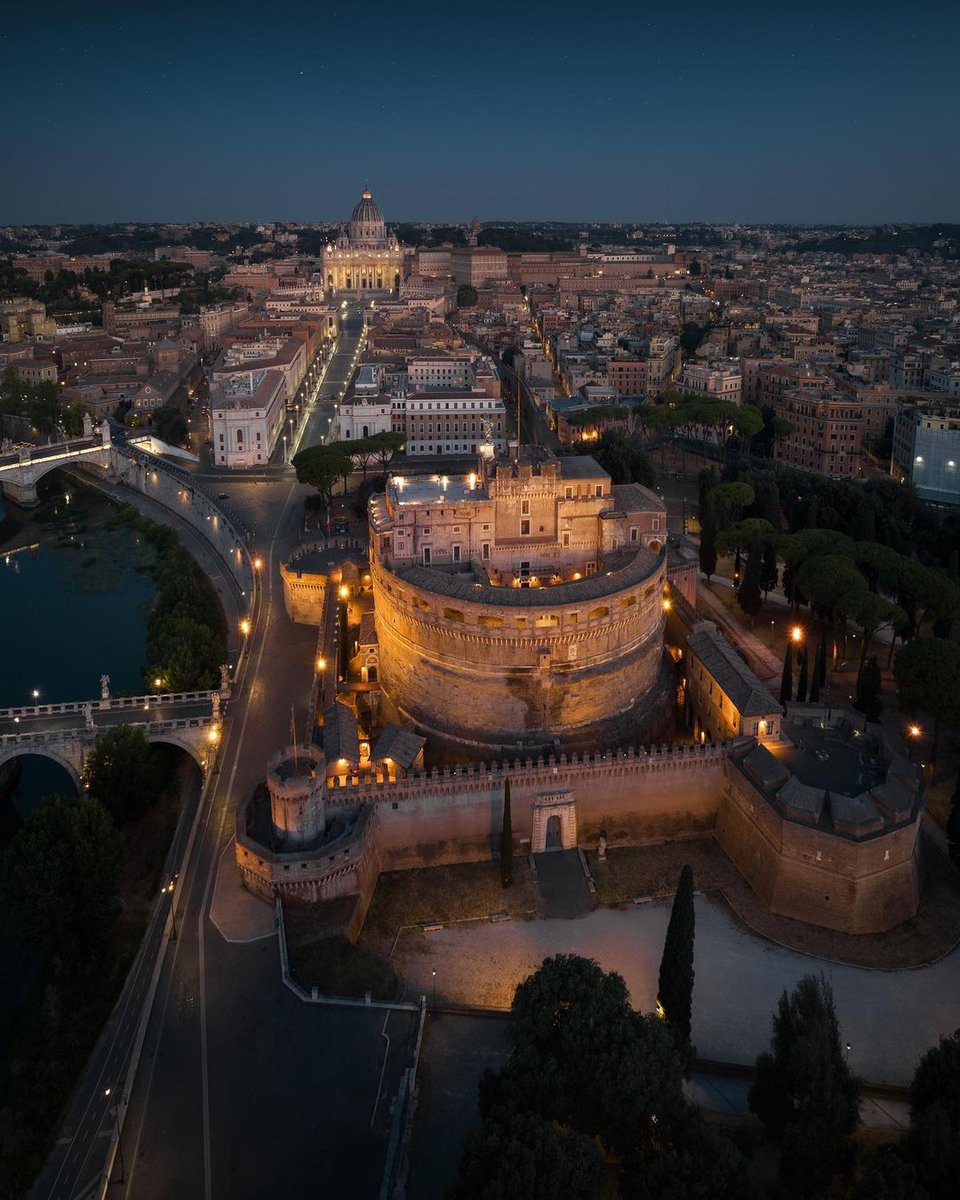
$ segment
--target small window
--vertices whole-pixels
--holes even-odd
[[[573,499],[574,491],[572,486],[565,486],[565,499],[569,500]]]
[[[422,560],[424,565],[430,565],[432,556],[430,547],[425,545],[422,549]]]
[[[527,520],[521,520],[520,526],[520,530],[521,536],[526,536],[530,534],[530,522],[527,518]]]
[[[530,503],[529,499],[522,499],[521,502],[521,514],[527,517],[530,513]]]
[[[452,560],[455,564],[461,562],[461,545],[458,543],[454,543],[451,548],[452,552]]]
[[[483,542],[481,548],[481,560],[489,560],[490,556],[490,542]]]

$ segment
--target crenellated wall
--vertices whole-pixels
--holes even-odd
[[[577,755],[494,764],[413,776],[392,782],[354,778],[327,791],[328,812],[369,801],[378,813],[378,845],[385,870],[490,858],[501,832],[504,780],[511,778],[512,825],[517,850],[526,850],[533,829],[533,804],[544,795],[570,789],[576,796],[579,841],[592,842],[603,828],[610,844],[626,844],[713,828],[722,790],[725,745],[631,749],[618,755]]]

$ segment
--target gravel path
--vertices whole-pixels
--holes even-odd
[[[432,995],[435,980],[437,999],[485,1006],[508,1007],[516,984],[552,953],[567,952],[593,957],[606,969],[620,970],[629,986],[634,1005],[649,1012],[654,1006],[660,957],[669,913],[668,901],[624,910],[599,909],[579,920],[538,920],[457,926],[426,934],[404,934],[395,954],[409,993]],[[697,898],[693,1041],[704,1058],[748,1064],[768,1045],[773,1010],[784,987],[790,988],[804,975],[821,969],[814,959],[775,946],[742,930],[722,909],[706,898]],[[902,971],[875,971],[823,963],[822,970],[833,986],[843,1040],[851,1042],[850,1061],[855,1071],[870,1083],[908,1084],[921,1053],[960,1025],[960,950],[931,967]]]

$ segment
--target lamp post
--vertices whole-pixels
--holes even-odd
[[[171,920],[171,933],[170,940],[177,940],[177,933],[175,903],[173,897],[175,889],[176,876],[162,888],[162,892],[171,896],[170,908]]]
[[[120,1105],[126,1103],[126,1096],[120,1095],[113,1107],[114,1114],[118,1156],[120,1167],[120,1178],[114,1182],[123,1183],[125,1180],[125,1166],[123,1154],[122,1139],[122,1128],[120,1120]],[[112,1090],[109,1086],[104,1093],[105,1098],[109,1098],[112,1094]]]

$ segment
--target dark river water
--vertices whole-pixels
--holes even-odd
[[[35,690],[43,703],[99,698],[101,674],[110,675],[112,694],[144,692],[142,672],[146,620],[155,595],[150,570],[152,555],[133,524],[123,518],[120,508],[66,480],[52,484],[53,491],[38,509],[25,513],[7,504],[6,521],[0,525],[0,708],[33,703]],[[25,756],[21,777],[11,797],[15,813],[21,816],[45,794],[74,791],[68,776],[56,763],[38,756]],[[8,800],[0,834],[0,845],[7,839],[12,818]],[[13,553],[14,547],[36,546]]]

